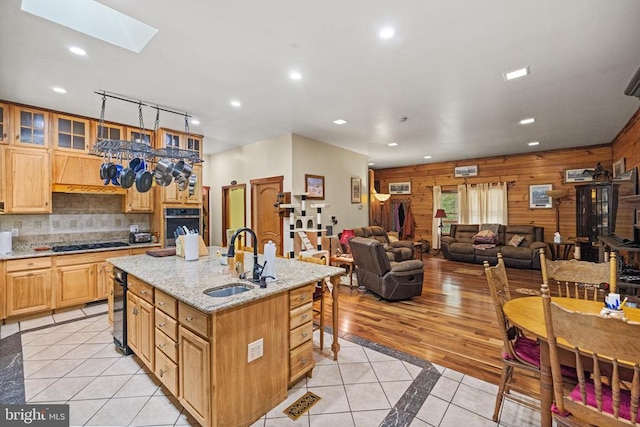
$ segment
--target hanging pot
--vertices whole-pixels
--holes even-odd
[[[123,169],[122,165],[120,165],[112,164],[113,168],[115,172],[111,178],[111,182],[113,185],[120,186],[120,180],[119,182],[120,175]]]
[[[193,196],[195,193],[195,189],[197,182],[197,175],[195,174],[191,174],[188,181],[188,192],[189,196]]]
[[[130,188],[133,184],[135,180],[136,176],[136,172],[132,169],[128,167],[127,168],[123,168],[119,176],[121,186],[126,189]]]
[[[188,183],[187,179],[183,178],[184,177],[180,176],[176,178],[175,178],[178,188],[179,191],[183,191],[186,190]]]
[[[106,169],[106,178],[108,178],[113,181],[117,176],[119,172],[118,167],[119,166],[114,163],[111,162],[107,164]],[[113,183],[116,185],[118,184]]]
[[[145,169],[143,170],[139,170],[136,174],[135,182],[137,191],[143,193],[149,191],[151,187],[153,178],[151,173]]]
[[[178,177],[182,177],[186,181],[192,173],[192,169],[184,160],[180,160],[173,166],[172,173],[173,177],[177,179]]]

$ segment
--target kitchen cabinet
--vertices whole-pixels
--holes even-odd
[[[178,361],[180,360],[178,356],[178,330],[177,311],[178,304],[176,299],[163,292],[155,289],[155,344],[156,348],[155,353],[155,373],[158,378],[174,396],[179,396],[179,386]]]
[[[15,145],[20,145],[35,148],[47,148],[50,146],[49,139],[50,138],[49,129],[50,113],[40,110],[32,108],[14,105],[11,111],[11,116],[13,123],[13,137],[11,143]]]
[[[56,267],[57,278],[56,287],[56,298],[55,307],[57,308],[81,304],[95,300],[96,284],[96,265],[92,263],[90,264],[81,264]]]
[[[97,264],[97,282],[95,299],[98,300],[108,299],[111,294],[112,296],[113,284],[112,282],[113,278],[113,266],[108,262],[104,261]]]
[[[155,350],[154,341],[155,330],[154,319],[153,292],[152,287],[133,276],[128,276],[127,301],[127,339],[129,347],[134,351],[150,370],[154,371]]]
[[[122,140],[125,135],[125,131],[124,126],[119,125],[112,123],[103,122],[101,129],[100,125],[100,121],[94,120],[91,124],[92,132],[91,140],[96,141],[99,139],[118,140]]]
[[[0,103],[0,144],[8,144],[9,142],[11,131],[9,127],[10,123],[10,110],[9,105],[4,103]]]
[[[51,279],[51,257],[45,257],[43,258],[37,258],[14,260],[9,260],[5,262],[6,273],[5,277],[6,295],[6,305],[5,307],[6,317],[34,313],[44,310],[50,310],[53,306],[53,301]]]
[[[77,117],[58,114],[53,114],[53,145],[55,149],[62,150],[69,150],[73,152],[87,153],[91,147],[90,134],[90,120]]]
[[[2,170],[2,200],[0,200],[0,209],[7,213],[51,213],[51,179],[49,154],[46,150],[7,146],[3,146],[4,164]]]
[[[53,155],[53,183],[52,188],[54,192],[78,192],[96,194],[125,194],[126,190],[120,186],[106,185],[100,177],[100,168],[103,162],[102,158],[91,155],[86,155],[67,152],[60,150],[54,150]]]
[[[289,384],[294,384],[304,375],[310,376],[315,365],[312,348],[313,316],[313,311],[312,307],[315,284],[311,284],[289,291]]]
[[[154,212],[154,196],[155,192],[153,186],[149,191],[141,193],[136,189],[134,184],[131,188],[127,189],[124,201],[124,212],[128,213],[141,212]]]
[[[198,164],[193,165],[192,174],[196,175],[197,179],[192,196],[189,193],[188,187],[182,191],[179,190],[175,180],[167,186],[162,188],[162,203],[168,205],[187,205],[190,207],[196,207],[202,204],[202,165]]]
[[[144,143],[152,147],[154,146],[155,142],[153,139],[153,132],[148,130],[134,127],[126,127],[125,131],[126,135],[126,140],[140,143]]]
[[[578,237],[585,237],[589,240],[580,244],[581,248],[581,259],[587,261],[597,262],[599,258],[599,244],[598,237],[610,235],[614,219],[613,204],[617,197],[617,185],[609,183],[595,183],[597,184],[580,185],[576,186],[576,231]]]
[[[6,281],[5,273],[6,275],[5,262],[0,260],[0,277],[5,279],[5,280],[0,280],[0,325],[2,320],[6,318]]]

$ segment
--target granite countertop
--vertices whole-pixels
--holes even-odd
[[[276,258],[276,281],[269,282],[266,288],[261,288],[248,280],[241,280],[236,273],[232,273],[226,265],[221,265],[215,253],[219,250],[226,252],[226,248],[208,247],[211,255],[202,257],[194,261],[187,261],[183,258],[174,256],[164,257],[152,257],[145,254],[125,257],[107,258],[108,262],[156,288],[201,311],[208,314],[244,304],[272,295],[287,291],[309,283],[313,283],[324,278],[345,273],[343,268],[320,265],[282,258]],[[249,291],[227,297],[211,297],[203,293],[208,290],[224,287],[232,283],[240,283],[254,288]],[[253,253],[245,252],[245,269],[250,276],[253,266]],[[263,264],[263,255],[260,253],[258,263]]]
[[[37,251],[33,249],[15,251],[8,254],[0,254],[0,261],[5,260],[9,260],[29,258],[66,255],[87,253],[92,252],[97,252],[138,248],[146,248],[159,247],[160,243],[137,243],[135,244],[129,244],[125,246],[113,248],[106,248],[90,249],[74,251],[55,252],[51,250],[41,250]],[[83,241],[81,242],[72,242],[56,243],[59,244],[66,244],[99,243],[95,241]]]

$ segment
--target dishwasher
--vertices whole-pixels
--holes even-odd
[[[125,355],[129,355],[133,353],[127,344],[127,273],[119,268],[113,268],[113,297],[113,326],[112,333],[114,342],[116,349]]]

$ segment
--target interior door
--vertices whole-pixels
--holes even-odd
[[[282,222],[277,207],[278,193],[282,193],[283,189],[283,176],[279,176],[262,179],[250,180],[251,188],[252,204],[251,208],[252,214],[252,227],[256,234],[259,253],[262,253],[264,245],[270,240],[276,244],[277,248],[276,253],[282,255]]]
[[[246,184],[235,184],[237,185],[223,186],[222,189],[222,228],[221,232],[222,238],[222,246],[228,246],[228,238],[226,230],[236,230],[245,226],[246,224],[246,205],[245,200],[246,188]]]

